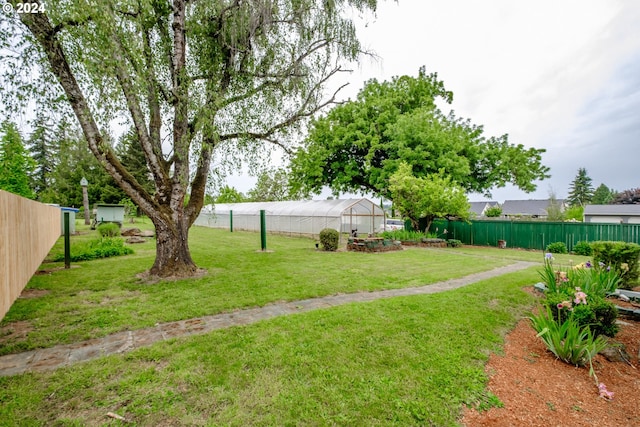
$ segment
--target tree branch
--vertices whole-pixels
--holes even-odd
[[[90,108],[76,79],[67,61],[63,48],[57,37],[46,13],[21,14],[20,19],[35,37],[42,47],[51,66],[52,72],[57,78],[63,89],[82,128],[91,151],[115,180],[120,183],[124,191],[146,212],[151,212],[159,208],[156,202],[127,170],[121,164],[101,135]]]

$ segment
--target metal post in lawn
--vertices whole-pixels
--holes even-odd
[[[230,210],[229,215],[230,215],[229,219],[230,217],[230,232],[233,232],[233,210]]]
[[[69,220],[70,222],[70,216],[69,212],[64,212],[64,257],[65,269],[70,269],[70,225]]]
[[[266,251],[266,219],[265,210],[260,210],[260,216],[261,238],[261,249],[262,251]]]

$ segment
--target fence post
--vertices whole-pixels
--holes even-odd
[[[65,269],[70,269],[70,223],[69,225],[70,217],[70,212],[64,212],[64,259]]]
[[[261,250],[264,251],[266,250],[266,219],[265,210],[260,210],[260,216],[261,238]]]

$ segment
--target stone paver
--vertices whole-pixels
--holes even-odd
[[[80,362],[94,359],[111,354],[120,354],[164,340],[179,337],[206,333],[215,330],[241,325],[245,325],[280,316],[333,307],[355,302],[367,302],[383,298],[437,293],[458,288],[507,273],[514,272],[539,264],[521,261],[507,266],[454,279],[418,287],[334,295],[323,297],[289,302],[273,303],[262,307],[240,310],[233,312],[161,324],[154,327],[132,331],[121,332],[101,338],[22,353],[0,356],[0,376],[9,376],[27,372],[34,372],[50,370]]]

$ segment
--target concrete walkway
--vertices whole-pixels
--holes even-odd
[[[122,332],[107,336],[82,342],[2,356],[0,358],[0,376],[9,376],[27,372],[36,372],[56,369],[62,367],[112,354],[120,354],[164,340],[179,337],[205,333],[215,330],[240,325],[245,325],[279,316],[332,307],[355,302],[366,302],[384,298],[437,293],[458,288],[507,273],[519,271],[540,264],[521,261],[510,265],[456,279],[449,280],[419,287],[334,295],[304,300],[269,304],[263,307],[239,310],[232,312],[161,324],[151,328]]]

